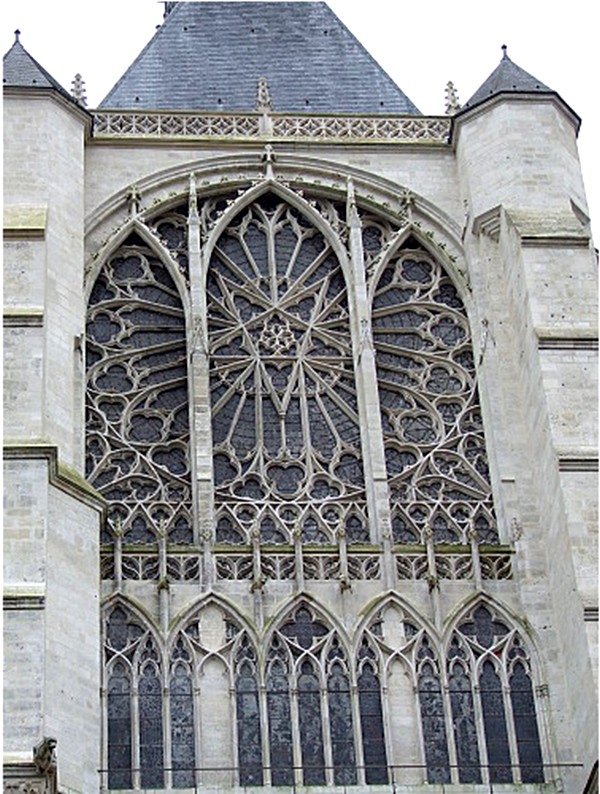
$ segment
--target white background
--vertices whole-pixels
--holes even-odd
[[[501,45],[507,44],[509,58],[560,95],[582,119],[579,148],[597,247],[600,239],[599,109],[598,26],[592,19],[594,4],[586,0],[557,3],[538,0],[412,0],[329,0],[329,6],[425,115],[443,115],[446,81],[453,80],[461,102],[466,102],[497,65],[502,56]],[[3,53],[9,49],[14,39],[13,31],[20,28],[23,47],[69,92],[74,75],[79,71],[85,79],[89,109],[96,107],[154,34],[163,17],[163,3],[152,0],[94,0],[82,3],[71,0],[5,0],[2,11]]]

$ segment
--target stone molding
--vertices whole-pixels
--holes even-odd
[[[261,138],[342,141],[352,142],[448,144],[451,122],[448,117],[439,117],[331,115],[300,115],[255,113],[239,114],[205,114],[121,111],[94,112],[93,136],[94,140],[133,138],[183,138],[254,139]]]
[[[104,514],[106,507],[103,497],[84,480],[75,470],[63,463],[59,459],[57,446],[43,441],[25,443],[18,441],[9,440],[4,443],[3,456],[5,460],[47,460],[49,469],[49,483],[81,502]]]
[[[45,607],[46,596],[45,595],[45,585],[42,583],[35,583],[30,582],[21,584],[5,584],[3,594],[3,610],[43,610]]]
[[[587,336],[583,335],[579,336],[567,336],[563,337],[553,336],[547,336],[538,334],[538,348],[541,350],[563,350],[567,351],[580,350],[585,350],[594,351],[598,350],[598,338],[595,336]]]
[[[6,328],[21,328],[25,327],[34,328],[42,328],[44,324],[44,309],[35,307],[13,307],[9,308],[5,308],[3,316],[3,326]]]

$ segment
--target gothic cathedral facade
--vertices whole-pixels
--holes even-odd
[[[5,58],[4,354],[4,460],[5,792],[88,794],[101,791],[369,787],[406,792],[592,792],[597,751],[596,395],[595,257],[577,151],[578,117],[560,96],[505,57],[462,109],[450,93],[446,116],[423,117],[323,3],[166,3],[163,25],[98,109],[88,110],[79,91],[69,95],[16,40]],[[295,63],[291,37],[302,38],[305,64]]]

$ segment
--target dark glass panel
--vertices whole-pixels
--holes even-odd
[[[125,666],[119,663],[114,667],[108,683],[107,700],[108,734],[108,788],[113,789],[128,789],[132,787],[132,755],[130,682]]]
[[[370,664],[365,664],[358,680],[359,703],[366,784],[388,784],[387,758],[385,742],[380,687],[379,680]]]
[[[335,785],[351,785],[356,784],[354,737],[350,686],[348,678],[340,664],[333,664],[328,680],[328,700],[330,731]]]
[[[138,685],[141,783],[142,788],[162,788],[164,784],[162,697],[162,688],[159,680],[151,666],[146,666]]]
[[[440,681],[438,676],[431,665],[425,664],[419,677],[419,697],[427,774],[428,783],[450,783],[450,773],[445,719]]]
[[[294,783],[290,699],[287,670],[281,663],[272,666],[267,681],[267,707],[269,727],[270,760],[271,772],[271,781],[273,786],[290,786]]]
[[[510,693],[521,774],[522,783],[544,783],[541,748],[537,723],[535,704],[531,681],[523,665],[519,661],[514,668],[510,684]]]
[[[512,776],[511,763],[501,682],[491,661],[486,661],[483,666],[480,682],[480,692],[488,759],[490,782],[495,783],[512,782]]]
[[[461,783],[481,783],[481,777],[480,762],[471,683],[462,666],[456,665],[449,680],[450,698],[455,741],[459,771],[459,779]]]
[[[491,613],[486,607],[480,606],[473,612],[471,621],[463,623],[460,627],[462,633],[475,638],[480,645],[487,648],[491,647],[496,638],[506,635],[508,632],[508,627],[503,623],[499,621],[493,620]]]
[[[299,727],[303,769],[303,779],[304,785],[324,785],[326,780],[325,768],[319,682],[310,662],[304,661],[298,680],[298,705]]]
[[[263,785],[261,731],[258,690],[255,673],[250,665],[244,664],[241,668],[236,680],[236,702],[238,745],[239,783],[244,786],[257,785]]]
[[[195,745],[193,695],[192,682],[183,665],[178,665],[170,683],[171,748],[172,759],[171,764],[173,771],[172,776],[173,786],[177,788],[193,787],[195,782],[194,768],[195,764]]]

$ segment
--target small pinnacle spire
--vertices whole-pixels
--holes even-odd
[[[266,77],[260,77],[258,83],[256,106],[256,110],[260,112],[268,112],[272,110],[272,101]]]
[[[510,60],[507,54],[507,45],[505,44],[504,43],[501,47],[503,54],[502,60]]]
[[[21,31],[18,29],[17,28],[14,32],[15,38],[15,43],[21,42],[19,36],[20,38]]]
[[[446,95],[445,101],[446,105],[445,110],[446,115],[454,115],[461,107],[456,89],[452,81],[448,81],[445,91]]]
[[[87,106],[85,83],[80,73],[77,73],[71,84],[72,88],[71,93],[77,103],[83,107]]]

